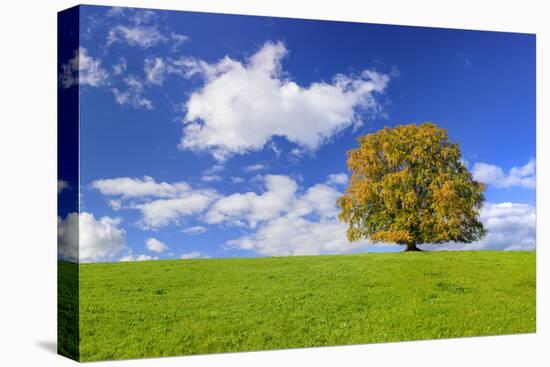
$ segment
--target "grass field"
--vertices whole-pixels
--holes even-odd
[[[301,257],[238,259],[172,260],[118,263],[80,264],[80,359],[86,361],[320,346],[534,332],[536,323],[535,298],[535,252],[458,251],[453,252],[391,253]],[[61,269],[71,267],[62,264]]]

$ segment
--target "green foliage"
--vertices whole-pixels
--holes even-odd
[[[347,165],[352,174],[349,186],[337,202],[341,209],[340,219],[348,224],[347,236],[351,242],[366,238],[374,242],[387,242],[413,246],[419,243],[472,242],[480,239],[486,234],[482,224],[478,219],[479,213],[484,201],[484,185],[473,180],[472,176],[462,162],[459,146],[450,141],[445,130],[431,123],[403,125],[392,128],[387,127],[375,133],[365,135],[359,138],[359,147],[348,152]]]
[[[260,350],[487,335],[535,332],[535,252],[460,251],[398,254],[392,253],[280,258],[176,260],[117,263],[80,264],[80,295],[80,359],[85,361]]]

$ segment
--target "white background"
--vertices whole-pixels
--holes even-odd
[[[0,13],[0,307],[0,366],[65,366],[75,363],[55,354],[56,324],[56,11],[78,4],[74,1],[52,0],[35,1],[13,0],[4,2]],[[195,1],[87,1],[91,4],[118,5],[321,19],[348,20],[377,23],[414,25],[537,33],[537,223],[537,277],[537,334],[354,346],[200,356],[97,363],[96,366],[277,366],[282,365],[411,366],[537,366],[550,364],[548,281],[549,252],[546,248],[548,236],[548,187],[542,184],[548,180],[548,118],[550,54],[548,10],[543,9],[545,1],[448,1],[402,0],[355,1],[337,0],[324,2],[318,1],[199,0]]]

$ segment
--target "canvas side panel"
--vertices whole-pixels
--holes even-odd
[[[58,128],[58,258],[58,274],[57,278],[58,286],[58,353],[74,360],[79,360],[79,245],[78,241],[79,223],[79,87],[78,83],[79,17],[79,7],[74,7],[58,13],[58,52],[57,56],[58,82],[57,94]]]

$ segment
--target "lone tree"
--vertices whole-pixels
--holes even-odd
[[[485,234],[485,230],[478,218],[484,199],[484,185],[474,180],[462,161],[459,146],[449,140],[446,130],[438,127],[431,122],[418,125],[412,124],[388,128],[357,138],[361,146],[348,152],[347,165],[352,174],[349,186],[337,202],[342,211],[338,217],[348,225],[347,238],[353,242],[365,238],[375,242],[388,242],[407,246],[405,251],[420,251],[416,244],[454,242],[468,243],[481,239]]]

